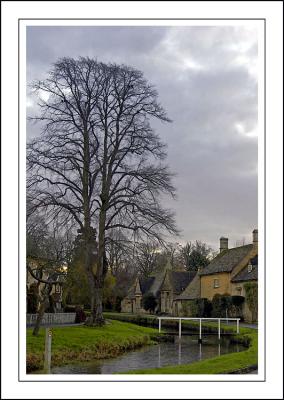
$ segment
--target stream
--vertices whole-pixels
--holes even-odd
[[[215,335],[211,336],[204,336],[201,344],[199,344],[196,335],[188,336],[184,335],[179,341],[176,336],[174,342],[164,342],[154,345],[146,346],[140,349],[126,353],[113,359],[107,359],[84,362],[51,368],[51,374],[104,374],[123,373],[131,370],[149,368],[158,368],[170,365],[175,365],[188,364],[193,362],[210,358],[233,352],[238,352],[246,349],[243,345],[231,342],[229,337],[221,337],[220,343]],[[43,373],[39,371],[36,373]]]

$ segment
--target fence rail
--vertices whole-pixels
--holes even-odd
[[[188,320],[199,321],[199,340],[201,343],[202,339],[202,321],[207,321],[218,322],[218,339],[222,338],[221,337],[221,321],[236,321],[236,333],[239,334],[239,324],[240,318],[201,318],[191,317],[193,318],[187,317],[158,317],[159,323],[159,334],[161,331],[161,326],[162,320],[178,320],[179,322],[179,338],[181,338],[182,334],[182,323],[181,325],[182,320]]]
[[[45,313],[42,320],[42,325],[47,325],[56,324],[60,325],[61,324],[65,324],[74,323],[75,321],[76,313]],[[38,314],[26,314],[26,322],[27,326],[34,325],[36,321],[37,317]]]

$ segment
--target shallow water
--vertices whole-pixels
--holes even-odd
[[[113,359],[101,360],[97,360],[81,363],[72,364],[60,367],[55,367],[51,369],[51,374],[102,374],[123,373],[130,370],[149,368],[157,368],[169,365],[177,365],[186,364],[222,355],[228,353],[241,351],[246,348],[242,345],[230,342],[230,338],[222,337],[220,344],[215,336],[204,337],[202,344],[198,344],[197,336],[183,336],[180,341],[176,338],[174,343],[167,342],[144,347],[138,350],[129,352]]]

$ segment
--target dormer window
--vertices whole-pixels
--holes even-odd
[[[252,265],[250,262],[248,265],[248,273],[251,273],[252,271]]]

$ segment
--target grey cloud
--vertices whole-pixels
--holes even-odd
[[[257,137],[246,137],[247,133],[257,130],[257,80],[253,69],[258,56],[256,32],[245,27],[228,26],[220,27],[204,26],[200,27],[138,27],[97,27],[27,27],[27,72],[28,80],[43,77],[54,61],[63,56],[91,56],[103,61],[129,64],[143,71],[147,79],[157,87],[161,102],[173,120],[173,124],[162,124],[153,120],[154,128],[168,145],[168,162],[172,170],[176,172],[175,183],[178,194],[178,201],[164,200],[166,205],[176,210],[177,221],[183,232],[182,241],[200,239],[218,248],[218,237],[222,235],[230,235],[232,246],[239,238],[246,237],[246,241],[251,242],[251,232],[257,225]],[[28,135],[32,136],[38,133],[38,127],[28,125]],[[237,124],[242,126],[243,133],[237,130]]]

